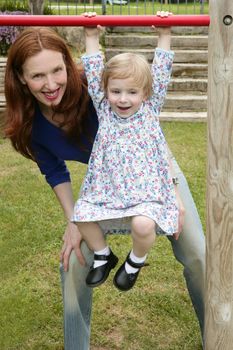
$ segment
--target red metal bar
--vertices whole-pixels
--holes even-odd
[[[0,15],[0,25],[3,26],[70,26],[94,26],[98,25],[107,26],[153,26],[151,25],[160,26],[209,26],[210,20],[209,15],[174,15],[164,18],[159,17],[155,15],[100,15],[90,18],[79,15],[64,15],[66,16],[58,15]]]

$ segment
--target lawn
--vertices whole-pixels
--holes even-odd
[[[63,350],[62,307],[58,268],[61,243],[65,222],[60,208],[50,188],[46,185],[35,164],[25,159],[13,151],[8,141],[0,139],[0,211],[1,215],[0,226],[1,273],[0,292],[0,334],[0,350]],[[200,350],[200,338],[198,326],[184,283],[181,266],[175,261],[169,244],[165,238],[161,237],[149,256],[150,267],[144,269],[134,289],[128,293],[119,293],[112,285],[112,275],[104,285],[95,289],[92,326],[91,350]],[[206,123],[169,123],[163,122],[162,126],[170,146],[187,177],[204,226],[205,226]],[[130,236],[110,236],[109,239],[114,250],[122,261],[131,246]],[[85,166],[72,162],[67,162],[72,174],[75,191],[77,195],[85,170]]]
[[[123,15],[146,15],[155,14],[157,11],[162,10],[166,11],[167,10],[175,14],[200,14],[202,10],[202,7],[198,1],[193,1],[193,3],[187,3],[171,4],[170,0],[168,4],[163,4],[158,1],[149,1],[129,0],[127,4],[123,5],[118,5],[116,4],[112,5],[106,0],[106,14]],[[79,15],[85,11],[94,11],[98,14],[102,14],[102,5],[101,1],[84,1],[81,3],[58,2],[49,1],[48,6],[52,9],[54,14],[69,15]],[[203,14],[208,14],[208,3],[203,3]],[[114,0],[110,0],[110,2],[114,3]]]

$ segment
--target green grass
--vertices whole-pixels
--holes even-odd
[[[159,10],[168,10],[176,14],[200,14],[202,8],[198,0],[194,0],[190,3],[168,4],[162,4],[157,0],[129,0],[128,5],[106,5],[106,14],[124,14],[122,15],[130,14],[134,15],[139,14],[141,15],[146,14],[155,14]],[[45,3],[48,7],[48,8],[52,7],[53,14],[66,15],[79,15],[85,11],[94,11],[98,14],[102,14],[102,5],[101,0],[95,0],[93,1],[85,0],[80,2],[74,1],[45,1]],[[10,10],[21,7],[23,8],[27,7],[27,1],[12,1],[0,0],[0,7],[3,6],[5,7],[8,2],[8,9]],[[203,6],[203,13],[208,14],[209,3],[206,0]],[[18,6],[15,5],[17,2]]]
[[[58,267],[61,241],[65,224],[61,210],[50,188],[46,185],[35,164],[25,159],[13,151],[8,141],[2,140],[0,144],[0,211],[1,215],[0,226],[1,275],[0,290],[0,350],[63,350],[62,305]],[[119,293],[112,285],[112,275],[104,285],[94,291],[91,350],[200,350],[200,338],[198,326],[183,279],[181,266],[175,261],[169,244],[165,238],[160,237],[157,244],[150,253],[148,261],[150,266],[144,269],[135,288],[127,293]],[[206,123],[163,123],[163,128],[170,146],[186,175],[199,210],[203,224],[205,220],[205,201]],[[122,261],[131,246],[130,236],[109,236],[109,242]],[[68,162],[73,178],[74,187],[77,195],[85,170],[85,166],[72,162]]]
[[[172,4],[164,5],[166,4],[161,4],[157,1],[129,1],[128,5],[106,5],[106,14],[109,15],[115,14],[114,15],[146,15],[155,14],[157,11],[164,10],[164,11],[168,10],[174,14],[201,14],[201,8],[200,3],[196,2],[186,4],[184,3],[176,4]],[[54,14],[68,15],[79,15],[86,11],[94,11],[98,14],[102,14],[102,6],[100,1],[98,2],[95,1],[94,4],[89,3],[89,1],[79,4],[75,7],[75,3],[67,5],[67,3],[59,3],[60,8],[57,6],[57,2],[50,2],[48,6],[56,6],[52,8]],[[203,13],[208,15],[208,3],[205,3],[203,7]]]

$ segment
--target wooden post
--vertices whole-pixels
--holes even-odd
[[[233,22],[233,0],[210,0],[209,54],[208,79],[208,150],[207,181],[207,259],[206,286],[206,308],[205,331],[205,350],[233,350],[233,344]]]

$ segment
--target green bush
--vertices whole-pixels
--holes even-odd
[[[20,31],[20,27],[16,26],[0,26],[0,55],[2,56],[6,56],[9,48],[11,45],[16,39]],[[0,14],[3,15],[23,15],[27,13],[28,12],[22,11],[7,11],[1,12],[0,10]]]
[[[0,56],[6,56],[9,48],[23,28],[24,27],[12,26],[0,26]],[[18,2],[12,1],[7,1],[3,3],[5,4],[0,3],[0,14],[3,15],[25,15],[29,13],[29,10],[28,1],[23,0],[25,1]],[[53,14],[52,9],[47,6],[45,6],[44,10],[44,14],[47,15],[51,15]]]
[[[20,11],[29,12],[28,1],[24,0],[22,1],[17,1],[19,2],[13,1],[5,1],[0,3],[0,10],[1,12],[10,11]]]
[[[11,1],[0,1],[0,11],[2,12],[9,11],[13,12],[14,11],[19,11],[28,12],[29,14],[29,9],[28,0],[16,1],[18,2],[14,1],[10,0]],[[44,15],[53,15],[53,12],[51,8],[47,5],[45,5],[44,8]]]

